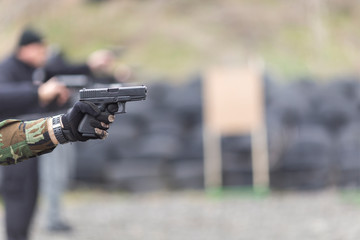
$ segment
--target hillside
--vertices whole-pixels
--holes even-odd
[[[101,47],[122,47],[123,51],[120,60],[129,64],[144,75],[161,75],[177,79],[210,65],[219,63],[240,64],[251,58],[263,58],[268,70],[286,78],[306,74],[325,76],[337,74],[358,73],[360,45],[360,32],[357,25],[360,19],[360,4],[354,0],[299,0],[295,1],[277,0],[225,0],[221,1],[211,0],[174,0],[170,1],[160,0],[145,1],[141,0],[101,1],[68,0],[56,1],[34,0],[30,2],[25,0],[16,1],[16,6],[9,0],[3,0],[0,4],[0,31],[2,38],[0,45],[0,55],[2,56],[10,51],[22,25],[30,23],[41,29],[48,37],[49,42],[59,44],[74,59],[84,59],[89,52]]]

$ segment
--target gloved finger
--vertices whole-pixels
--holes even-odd
[[[104,123],[94,119],[95,120],[91,120],[90,122],[90,126],[94,127],[92,128],[96,128],[100,129],[105,130],[109,129],[109,124]]]
[[[104,139],[108,136],[108,132],[107,131],[96,128],[95,127],[95,132],[100,139]]]
[[[101,126],[105,128],[106,130],[109,129],[110,125],[108,124],[104,124],[106,123],[101,122]]]
[[[105,122],[104,123],[108,124],[114,121],[114,115],[109,114],[111,113],[102,112],[95,118],[101,122]]]
[[[88,101],[78,101],[75,106],[78,106],[81,112],[85,114],[88,114],[95,117],[99,115],[101,112],[99,108],[93,103]]]
[[[115,115],[110,115],[109,114],[108,119],[110,123],[114,122],[115,118]]]
[[[87,137],[89,136],[83,137],[82,134],[76,131],[73,131],[73,133],[77,141],[85,142],[86,141],[90,139],[96,139],[93,137]]]
[[[117,103],[112,103],[108,105],[107,106],[107,111],[112,114],[116,113],[118,111],[119,107]]]

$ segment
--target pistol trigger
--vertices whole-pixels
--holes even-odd
[[[126,113],[125,108],[125,102],[121,102],[121,111],[117,112],[120,113]]]

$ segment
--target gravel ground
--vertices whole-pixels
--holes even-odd
[[[74,225],[75,231],[70,234],[50,234],[42,228],[44,217],[41,203],[36,219],[32,236],[32,240],[63,240],[67,239],[80,240],[138,240],[142,239],[161,240],[243,240],[260,240],[265,239],[288,240],[312,239],[321,240],[360,240],[360,205],[355,201],[360,195],[358,194],[350,200],[343,194],[333,190],[329,190],[318,192],[302,192],[272,193],[265,197],[258,197],[247,195],[232,195],[221,197],[210,197],[201,192],[187,192],[136,194],[125,194],[113,193],[91,190],[93,191],[75,191],[67,194],[65,198],[66,210],[65,214],[70,222]],[[5,232],[1,229],[2,237]]]

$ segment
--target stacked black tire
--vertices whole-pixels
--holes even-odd
[[[148,191],[170,189],[203,189],[202,106],[202,79],[197,75],[181,86],[160,81],[148,84],[148,96],[147,101],[128,103],[127,114],[118,115],[108,139],[104,141],[95,141],[78,144],[77,178],[79,181],[105,184],[112,188],[131,191]],[[264,79],[266,92],[266,121],[268,129],[269,151],[271,171],[271,188],[317,189],[329,186],[360,186],[360,80],[352,77],[343,77],[338,79],[319,82],[314,79],[300,79],[287,84],[281,84],[267,78]],[[252,185],[251,156],[251,136],[239,136],[235,137],[222,137],[224,186],[248,186]]]

